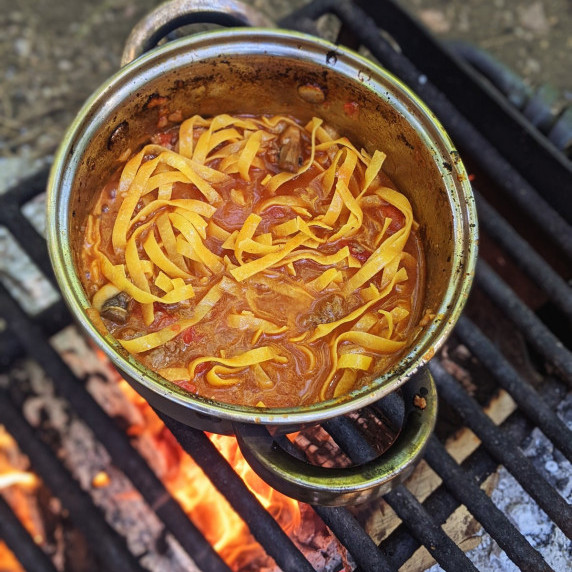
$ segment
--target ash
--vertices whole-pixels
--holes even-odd
[[[527,494],[513,477],[503,466],[498,469],[499,482],[491,497],[496,506],[507,515],[509,519],[533,547],[540,553],[555,572],[569,572],[572,559],[572,543]],[[522,448],[525,455],[530,458],[535,467],[546,479],[568,502],[572,502],[572,466],[544,435],[539,429],[535,428],[524,442]],[[483,529],[478,533],[482,538],[479,546],[466,554],[480,571],[518,572],[518,568],[492,538]],[[558,407],[557,412],[568,427],[572,427],[572,391],[567,396]],[[443,570],[439,565],[435,565],[427,572],[437,572]]]

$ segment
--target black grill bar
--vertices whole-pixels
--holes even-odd
[[[362,572],[393,572],[398,569],[390,564],[385,554],[359,524],[349,510],[343,507],[331,507],[312,505],[314,510],[348,550]],[[285,436],[279,436],[275,439],[281,447],[292,456],[302,460],[306,460],[306,455]],[[356,448],[363,447],[363,438],[355,442]],[[346,418],[338,418],[344,420]]]
[[[363,0],[359,0],[377,20],[378,24],[383,25],[399,44],[405,58],[424,72],[460,113],[472,120],[494,148],[502,149],[504,156],[538,191],[541,196],[551,196],[555,207],[568,221],[572,221],[572,205],[569,199],[569,193],[572,189],[572,165],[549,140],[544,137],[501,95],[486,82],[469,66],[455,56],[444,43],[435,38],[394,0],[371,4]]]
[[[313,506],[314,510],[348,550],[351,554],[361,572],[393,572],[398,569],[391,565],[385,556],[349,511],[342,507],[335,507]]]
[[[127,436],[107,415],[81,384],[45,338],[37,325],[31,321],[0,285],[0,315],[6,319],[9,329],[30,356],[34,357],[54,383],[57,392],[68,400],[77,414],[90,428],[109,453],[115,465],[126,475],[169,530],[196,563],[205,570],[229,570],[226,565],[190,520],[177,502],[171,497],[163,484],[145,461],[132,446]]]
[[[301,571],[313,572],[313,568],[307,560],[268,512],[264,508],[204,433],[189,427],[161,413],[157,412],[162,421],[175,437],[186,452],[191,456],[248,526],[256,540],[262,544],[268,553],[283,570],[290,571]]]
[[[477,570],[463,552],[431,517],[421,503],[403,485],[399,485],[383,497],[420,543],[424,545],[444,569],[453,572],[460,570]],[[324,426],[340,447],[356,464],[362,464],[376,457],[377,453],[364,438],[355,425],[349,419],[341,417],[331,420]]]
[[[123,538],[111,528],[99,510],[94,506],[90,497],[69,474],[54,454],[36,435],[35,431],[11,404],[7,395],[2,391],[0,395],[0,420],[18,443],[20,448],[29,458],[34,470],[68,511],[75,525],[84,535],[91,547],[108,570],[119,570],[141,572],[143,569],[129,550]]]
[[[414,553],[420,545],[417,541],[402,524],[384,540],[382,546],[390,557],[391,562],[399,569]],[[490,474],[494,473],[498,465],[486,451],[482,443],[461,465],[467,479],[476,485],[480,486]],[[447,519],[461,504],[447,489],[443,484],[426,498],[423,505],[436,523],[442,525]],[[529,435],[533,427],[521,411],[517,410],[502,424],[504,433],[510,436],[513,441],[520,443]],[[562,385],[548,378],[541,388],[541,397],[551,407],[556,407],[566,393]]]
[[[551,267],[508,223],[502,216],[498,214],[482,196],[475,191],[480,226],[486,231],[488,235],[506,250],[512,256],[519,266],[550,298],[562,311],[572,323],[572,292],[570,287]]]
[[[425,455],[427,462],[443,480],[445,485],[461,503],[465,505],[496,541],[514,563],[524,572],[539,572],[552,570],[537,551],[532,548],[525,539],[479,487],[468,479],[466,474],[456,463],[436,437],[432,436],[429,440]]]
[[[389,554],[392,564],[399,568],[413,555],[420,545],[419,541],[414,537],[403,522],[388,537],[383,540],[382,545],[385,551]],[[427,513],[431,515],[433,521],[438,525],[443,525],[449,517],[460,505],[459,501],[442,485],[424,500],[423,505]],[[497,465],[481,447],[470,456],[463,464],[467,477],[479,485],[492,473],[496,470]]]
[[[523,488],[538,504],[563,532],[570,538],[572,537],[572,509],[558,493],[537,471],[530,461],[510,439],[483,412],[479,406],[445,370],[437,360],[433,360],[429,366],[441,395],[459,414],[465,423],[481,440],[484,446],[496,460],[507,468]],[[481,524],[486,525],[482,520]]]
[[[550,408],[532,386],[523,378],[517,372],[492,342],[467,317],[461,317],[457,323],[455,331],[462,341],[479,360],[492,374],[501,386],[508,392],[518,405],[521,410],[532,420],[566,457],[572,463],[572,433]]]
[[[422,74],[403,54],[396,52],[390,44],[380,35],[375,21],[359,7],[346,0],[339,2],[335,0],[317,0],[281,21],[279,25],[295,29],[298,18],[316,18],[327,12],[334,13],[386,68],[404,81],[431,107],[457,144],[472,157],[482,170],[487,173],[522,210],[542,228],[546,230],[551,238],[568,257],[572,260],[572,230],[568,224],[545,200],[509,163],[495,148],[458,110],[430,81],[420,82],[419,79]],[[379,5],[378,23],[383,26],[383,16],[384,4]],[[372,10],[376,10],[376,3],[370,4]]]
[[[360,432],[353,422],[346,417],[338,417],[324,422],[322,426],[339,446],[355,464],[363,464],[377,457],[377,453],[373,447],[365,440]]]
[[[37,572],[56,572],[56,569],[50,559],[34,541],[28,532],[18,519],[2,496],[0,496],[0,538],[3,539],[20,563],[27,570]]]
[[[14,204],[20,207],[35,198],[43,192],[45,192],[47,183],[49,177],[50,167],[44,167],[19,182],[0,196],[0,204],[3,213],[5,205]]]
[[[441,566],[446,570],[451,572],[464,571],[478,571],[464,553],[434,520],[423,506],[405,486],[400,485],[383,497],[386,501],[418,540],[422,543]]]
[[[46,244],[45,240],[22,213],[18,205],[5,196],[0,195],[0,224],[6,227],[16,239],[21,246],[25,245],[24,249],[35,264],[52,285],[56,286],[56,279],[48,256],[46,252]]]
[[[520,330],[525,336],[529,343],[556,367],[565,381],[572,385],[572,353],[565,348],[562,343],[542,322],[515,294],[509,287],[490,267],[487,263],[480,259],[477,264],[476,282],[488,295],[501,310]]]

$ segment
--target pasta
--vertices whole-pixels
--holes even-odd
[[[83,283],[87,293],[109,332],[143,364],[190,392],[232,403],[270,407],[295,406],[337,397],[366,384],[397,361],[417,333],[424,286],[424,258],[410,203],[382,171],[384,152],[359,150],[316,117],[304,126],[290,116],[232,116],[223,114],[211,118],[191,117],[177,127],[158,133],[111,176],[88,216],[81,259]]]

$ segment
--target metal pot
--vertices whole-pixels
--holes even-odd
[[[134,387],[154,407],[193,427],[220,433],[239,433],[241,446],[261,452],[255,425],[269,426],[283,432],[351,412],[376,401],[403,385],[433,356],[451,330],[467,298],[474,272],[477,241],[476,213],[470,185],[455,148],[431,112],[405,85],[374,63],[346,49],[311,36],[275,29],[254,28],[218,30],[175,40],[129,62],[87,101],[65,136],[54,163],[48,185],[48,241],[53,267],[64,297],[78,322]],[[377,148],[388,154],[383,169],[410,199],[426,252],[427,284],[424,306],[435,313],[435,318],[414,341],[399,363],[369,385],[344,396],[309,406],[280,409],[266,409],[227,404],[192,395],[155,374],[131,357],[111,336],[100,333],[85,313],[91,307],[77,275],[78,259],[86,217],[105,180],[117,164],[117,158],[129,149],[134,150],[156,130],[158,109],[148,104],[157,96],[163,97],[172,111],[181,110],[183,117],[223,113],[291,114],[305,121],[316,115],[323,118],[356,144],[372,152]],[[419,456],[435,422],[436,398],[433,382],[426,370],[406,395],[425,390],[428,406],[424,411],[408,406],[409,441],[401,443],[391,459],[378,460],[358,477],[352,475],[336,497],[318,494],[312,484],[301,496],[306,500],[336,504],[383,493],[396,479],[396,465],[409,470]],[[125,63],[146,49],[169,30],[204,17],[204,2],[178,0],[159,7],[133,31],[124,55]],[[261,23],[261,18],[236,3],[208,3],[208,12],[220,22]],[[258,453],[249,455],[257,465]],[[350,101],[353,113],[346,113]]]

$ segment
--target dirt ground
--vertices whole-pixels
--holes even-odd
[[[418,17],[430,29],[443,40],[460,39],[473,43],[488,51],[523,77],[533,86],[549,83],[568,94],[564,97],[572,98],[572,3],[567,0],[401,0],[401,4]]]
[[[76,111],[93,90],[117,69],[123,43],[134,23],[157,4],[157,0],[18,0],[0,0],[0,55],[4,64],[1,76],[0,102],[0,183],[23,174],[22,169],[34,168],[34,162],[49,160]],[[461,38],[484,47],[518,72],[531,84],[551,83],[563,91],[563,97],[572,100],[572,3],[568,0],[400,0],[404,6],[414,13],[437,35],[446,39]],[[254,5],[273,18],[279,18],[307,0],[249,0]]]

